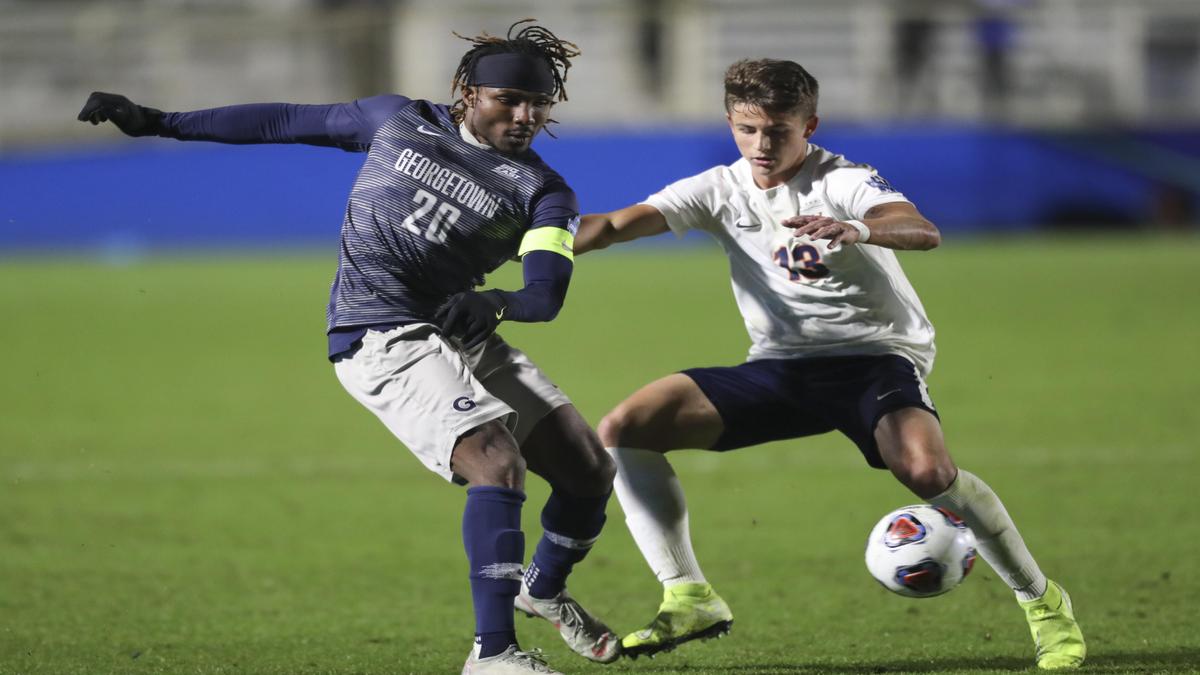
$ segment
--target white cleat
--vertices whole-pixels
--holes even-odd
[[[526,675],[530,674],[551,675],[563,675],[561,672],[554,670],[547,665],[543,658],[540,650],[519,651],[516,645],[510,645],[507,650],[499,654],[485,658],[479,658],[479,646],[477,643],[470,653],[462,671],[462,675]]]
[[[586,611],[565,589],[554,599],[541,599],[531,596],[527,585],[522,583],[520,592],[514,603],[515,609],[531,617],[540,617],[552,623],[572,650],[590,660],[600,663],[611,663],[619,658],[621,651],[621,641],[607,626]]]

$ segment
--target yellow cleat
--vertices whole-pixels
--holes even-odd
[[[1066,591],[1055,582],[1047,580],[1047,590],[1040,599],[1019,602],[1025,612],[1035,644],[1037,665],[1040,669],[1054,670],[1079,668],[1086,656],[1086,646],[1079,626],[1075,619],[1070,598]]]
[[[659,652],[671,651],[679,645],[693,640],[720,637],[730,632],[732,624],[732,614],[727,604],[707,583],[682,583],[667,587],[664,591],[664,598],[654,619],[647,627],[623,637],[622,652],[632,658],[644,654],[652,657]]]

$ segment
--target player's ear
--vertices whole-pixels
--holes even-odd
[[[477,101],[477,88],[475,87],[468,86],[463,88],[462,99],[466,108],[474,108]]]
[[[804,138],[806,139],[810,138],[815,132],[819,123],[819,116],[814,115],[805,123],[804,132]]]

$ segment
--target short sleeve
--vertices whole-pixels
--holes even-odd
[[[717,204],[721,193],[720,171],[725,167],[716,167],[703,173],[677,181],[646,198],[642,203],[652,206],[662,214],[672,232],[678,236],[682,236],[692,229],[709,230],[716,221]]]
[[[893,186],[873,168],[863,165],[835,169],[826,176],[826,190],[829,201],[853,219],[862,219],[868,210],[881,204],[896,202],[908,202],[907,198]]]

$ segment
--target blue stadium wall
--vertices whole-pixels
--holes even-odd
[[[111,146],[0,154],[0,252],[97,249],[104,250],[215,247],[287,246],[332,243],[337,235],[346,196],[362,156],[331,149],[296,146],[232,146],[141,138]],[[1088,134],[1061,135],[979,127],[853,127],[825,125],[814,139],[826,148],[874,166],[948,234],[1025,230],[1065,222],[1141,223],[1153,219],[1166,194],[1183,194],[1190,210],[1195,204],[1200,180],[1167,166],[1177,159],[1193,169],[1200,153],[1200,134],[1178,132],[1138,137]],[[738,157],[726,129],[580,132],[560,129],[560,139],[539,139],[536,149],[576,187],[584,212],[608,210],[636,202],[670,182]]]

